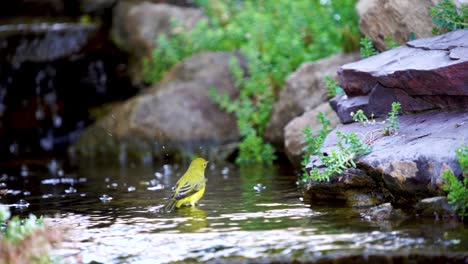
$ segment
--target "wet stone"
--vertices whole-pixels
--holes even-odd
[[[415,210],[418,215],[422,216],[431,217],[435,217],[436,219],[443,218],[452,218],[456,217],[455,207],[448,203],[447,197],[443,196],[436,196],[438,197],[425,198],[418,202],[415,206]]]

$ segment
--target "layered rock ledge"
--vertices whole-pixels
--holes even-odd
[[[366,135],[374,137],[371,154],[360,157],[357,161],[357,167],[365,172],[368,177],[372,178],[380,189],[375,189],[375,193],[387,193],[386,199],[401,204],[413,204],[422,198],[443,194],[442,189],[442,175],[445,170],[450,170],[456,175],[461,175],[462,172],[454,151],[463,144],[468,135],[468,112],[459,111],[445,112],[432,111],[411,115],[400,116],[400,130],[396,136],[384,136],[379,130],[383,125],[369,126],[365,127],[358,123],[343,125],[338,126],[326,139],[322,150],[325,154],[338,143],[336,132],[349,133],[353,132],[362,136]],[[325,183],[309,185],[307,192],[312,192],[320,191],[322,185],[330,185],[326,181]],[[337,196],[343,190],[336,187]],[[316,193],[310,196],[319,197]],[[357,189],[357,193],[362,192]]]
[[[359,95],[359,102],[368,100],[368,106],[364,106],[369,114],[372,113],[377,116],[383,116],[389,111],[392,102],[397,101],[401,103],[403,112],[410,112],[434,109],[468,109],[468,30],[458,30],[439,36],[407,42],[407,44],[360,61],[343,65],[338,71],[340,83],[347,95],[333,104],[343,123],[350,122],[349,114],[352,110],[348,106],[353,104],[339,101],[346,100],[353,102]]]

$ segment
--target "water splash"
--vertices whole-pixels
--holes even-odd
[[[106,194],[103,194],[99,199],[104,203],[110,202],[110,201],[114,198]]]

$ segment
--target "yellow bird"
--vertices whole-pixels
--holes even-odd
[[[194,206],[197,201],[201,199],[205,191],[206,182],[205,181],[205,170],[209,162],[202,158],[195,158],[191,163],[189,167],[182,177],[179,179],[173,189],[173,192],[169,201],[165,207],[166,212],[172,211],[174,207],[179,208],[183,205],[189,205]]]

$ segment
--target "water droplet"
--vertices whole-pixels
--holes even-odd
[[[20,199],[15,206],[17,208],[25,208],[29,207],[30,204],[25,200],[24,199]]]
[[[40,145],[44,150],[49,151],[53,149],[54,144],[54,140],[53,136],[52,131],[49,131],[47,134],[47,136],[41,139],[40,140]]]
[[[110,182],[110,178],[108,177],[106,177],[105,180],[106,183]]]
[[[266,186],[265,186],[260,183],[256,184],[253,188],[256,192],[260,192],[265,189],[266,189]]]
[[[45,116],[44,110],[42,108],[38,108],[35,113],[35,116],[37,120],[43,120]]]
[[[164,189],[164,185],[160,184],[158,184],[157,185],[150,187],[146,187],[148,188],[146,189],[151,191]]]
[[[64,173],[63,169],[59,169],[57,172],[57,174],[59,177],[63,177],[65,173]]]
[[[55,93],[52,92],[47,94],[44,97],[44,101],[50,106],[51,106],[55,105],[56,101],[56,97],[57,98]]]
[[[58,115],[54,115],[53,118],[53,123],[55,128],[57,128],[61,127],[62,123],[62,118]]]
[[[163,178],[163,174],[159,172],[155,172],[154,175],[157,179],[162,179]]]
[[[53,194],[44,194],[43,193],[42,198],[46,199],[54,196],[53,195]]]
[[[298,199],[302,202],[305,200],[303,199],[305,198],[301,197]]]
[[[50,173],[52,174],[56,174],[57,170],[59,166],[57,161],[54,159],[52,159],[48,164],[48,166],[47,164]]]
[[[78,192],[77,191],[77,189],[71,186],[67,189],[65,189],[65,193],[69,194],[74,193]]]
[[[164,164],[163,167],[164,175],[170,175],[172,174],[172,170],[170,165],[168,164]]]
[[[136,187],[132,186],[130,186],[127,188],[128,192],[134,192],[136,189]]]
[[[229,168],[228,167],[224,167],[221,172],[223,175],[227,175],[229,172]]]
[[[104,194],[99,198],[102,202],[106,203],[104,202],[108,202],[112,200],[113,198],[110,196],[106,194]]]
[[[114,183],[116,182],[112,183],[111,185],[114,189],[118,187],[118,183]]]
[[[11,154],[18,154],[19,147],[17,143],[14,143],[9,146],[9,150]]]
[[[20,174],[22,177],[26,177],[30,174],[29,173],[27,166],[23,164],[21,167],[21,171]]]
[[[25,196],[29,196],[31,193],[28,191],[24,191],[23,194]]]
[[[6,183],[2,182],[0,182],[0,188],[6,188],[7,187]]]

